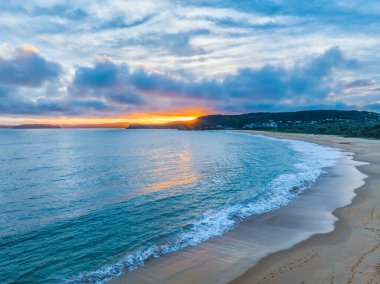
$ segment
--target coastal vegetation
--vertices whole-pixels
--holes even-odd
[[[282,132],[315,134],[338,135],[348,137],[357,137],[376,138],[380,139],[380,114],[375,112],[361,111],[317,110],[311,110],[309,111],[285,112],[269,113],[271,112],[249,113],[238,115],[209,115],[200,117],[192,121],[184,122],[177,122],[161,125],[131,125],[128,129],[155,128],[165,128],[185,130],[215,130],[222,129],[226,130],[239,129],[260,130]]]

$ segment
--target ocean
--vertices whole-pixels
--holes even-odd
[[[0,246],[0,283],[104,283],[116,276],[137,269],[146,262],[168,253],[199,244],[233,229],[245,218],[273,210],[289,203],[316,181],[326,168],[332,166],[342,154],[337,150],[305,142],[285,140],[221,131],[203,131],[94,129],[14,130],[0,130]]]

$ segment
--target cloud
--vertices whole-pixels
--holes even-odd
[[[346,58],[338,47],[334,47],[303,62],[299,62],[288,68],[281,66],[265,65],[258,68],[242,68],[220,80],[206,78],[199,81],[182,78],[176,78],[144,68],[131,68],[126,64],[116,64],[108,60],[98,61],[91,67],[81,67],[77,69],[72,88],[72,93],[78,96],[99,97],[113,102],[131,104],[141,104],[145,106],[152,104],[159,98],[198,100],[199,104],[208,104],[207,107],[237,112],[261,109],[287,109],[326,104],[326,100],[333,91],[335,83],[334,70],[349,70],[357,67],[358,63],[354,60]]]
[[[143,37],[133,39],[127,38],[119,38],[113,42],[112,47],[115,48],[119,48],[127,46],[138,46],[139,48],[146,49],[157,52],[162,55],[165,54],[172,56],[178,57],[182,57],[200,55],[206,54],[205,49],[195,46],[192,42],[193,39],[200,36],[206,36],[210,34],[210,31],[206,29],[195,29],[190,31],[173,32],[167,33],[169,32],[161,31],[160,33],[154,32],[149,32]]]
[[[94,30],[101,31],[101,30],[116,29],[124,29],[136,27],[144,24],[151,20],[154,16],[153,14],[151,15],[147,15],[141,18],[132,20],[128,20],[124,15],[119,15],[103,23],[96,27],[94,27]]]
[[[55,16],[68,19],[70,20],[77,21],[84,20],[88,15],[88,14],[84,9],[78,8],[72,8],[68,6],[62,4],[58,4],[53,6],[47,7],[35,7],[31,13],[34,16]]]
[[[124,64],[117,65],[108,59],[101,59],[96,61],[91,67],[78,67],[74,75],[73,83],[70,87],[70,92],[73,97],[79,97],[102,98],[114,103],[137,105],[145,103],[143,97],[136,93],[129,82],[129,69],[128,65]]]
[[[185,106],[204,106],[217,112],[235,112],[291,110],[319,107],[352,107],[376,109],[379,98],[380,56],[377,51],[380,43],[379,22],[380,6],[377,0],[339,1],[306,1],[302,3],[292,0],[254,1],[209,1],[197,0],[185,1],[169,0],[160,2],[149,0],[129,2],[118,0],[111,1],[53,0],[29,1],[0,1],[0,24],[1,44],[19,45],[27,40],[32,45],[13,48],[6,54],[0,50],[0,113],[41,115],[50,114],[90,115],[123,114],[131,110],[150,110],[173,109]],[[106,55],[113,60],[93,60]],[[43,50],[42,54],[33,45]],[[356,58],[360,64],[349,58]],[[150,68],[135,67],[144,65]]]
[[[376,101],[376,102],[362,106],[362,109],[378,112],[380,112],[380,101]]]
[[[187,76],[188,72],[177,72],[163,73],[145,66],[133,67],[126,63],[117,63],[107,58],[99,58],[90,65],[84,66],[76,66],[73,77],[67,82],[68,86],[54,95],[49,95],[44,83],[50,80],[55,80],[59,72],[47,72],[48,68],[39,67],[45,75],[36,79],[34,74],[27,75],[24,70],[15,68],[11,78],[18,78],[18,80],[6,78],[6,84],[0,84],[0,112],[14,114],[50,114],[79,115],[83,113],[95,115],[110,114],[124,114],[130,111],[143,110],[173,109],[194,106],[200,106],[220,112],[234,113],[256,111],[275,111],[323,108],[336,108],[345,109],[346,105],[343,101],[331,100],[332,94],[345,88],[337,89],[337,72],[355,70],[360,66],[358,62],[349,58],[337,47],[333,47],[320,54],[308,57],[289,66],[268,64],[255,68],[242,68],[219,79],[208,77],[200,79],[196,76]],[[41,66],[57,63],[51,63],[40,56],[35,48],[25,46],[16,50],[20,53],[36,56],[45,63]],[[364,79],[351,82],[351,86],[368,84]],[[28,93],[32,88],[36,91]]]
[[[0,57],[0,85],[11,86],[20,86],[39,87],[45,82],[57,79],[62,73],[62,69],[59,64],[48,60],[39,55],[37,48],[29,45],[23,45],[14,49],[11,58],[6,58]]]
[[[235,99],[238,103],[240,99],[255,101],[271,102],[276,104],[284,100],[291,100],[294,102],[300,102],[306,100],[312,101],[325,99],[333,89],[334,78],[333,74],[334,70],[355,68],[358,62],[346,58],[339,48],[335,47],[328,50],[322,54],[314,57],[305,62],[299,62],[289,69],[281,66],[265,65],[258,68],[243,68],[236,71],[238,72],[225,76],[221,81],[206,79],[199,81],[190,81],[174,79],[161,74],[151,73],[141,69],[129,74],[129,81],[137,88],[141,90],[152,91],[163,93],[175,93],[180,96],[208,99],[221,100]]]
[[[79,115],[83,116],[90,115],[98,115],[99,113],[106,112],[115,111],[115,108],[105,103],[104,101],[93,98],[84,98],[72,99],[68,97],[58,97],[50,96],[38,97],[30,96],[28,92],[14,88],[6,88],[0,87],[0,113],[4,114],[19,115],[34,115],[38,116],[51,115]]]
[[[194,37],[202,35],[209,35],[210,31],[203,29],[198,29],[200,30],[195,30],[187,32],[182,32],[172,33],[166,34],[161,37],[157,37],[152,43],[157,45],[158,42],[160,47],[165,49],[171,54],[178,56],[188,56],[205,54],[207,52],[202,48],[196,47],[190,42]]]
[[[69,4],[57,3],[52,2],[50,3],[43,3],[43,1],[35,2],[33,3],[32,1],[28,2],[17,0],[12,1],[2,1],[0,4],[0,9],[5,12],[9,12],[15,14],[20,14],[27,15],[33,17],[57,17],[76,21],[85,19],[88,15],[86,8],[74,7],[73,3]]]
[[[23,115],[69,114],[76,115],[90,112],[109,111],[114,110],[113,106],[109,106],[101,100],[94,98],[71,98],[67,95],[59,78],[64,75],[63,69],[59,63],[53,62],[46,59],[40,54],[37,48],[31,45],[23,45],[15,48],[4,46],[9,52],[9,56],[5,57],[0,57],[0,113],[4,114]]]
[[[118,110],[103,101],[95,98],[80,98],[58,97],[48,96],[40,97],[28,96],[28,93],[22,90],[12,89],[8,89],[0,87],[0,114],[17,115],[34,115],[38,116],[55,115],[65,115],[84,116],[99,115],[100,113],[104,113],[108,114]]]
[[[41,47],[52,58],[59,56],[63,60],[62,64],[73,68],[75,64],[88,64],[94,56],[105,54],[117,60],[138,64],[147,64],[157,69],[184,69],[197,74],[201,77],[226,74],[240,68],[260,66],[266,64],[290,64],[311,53],[319,52],[331,46],[339,45],[351,55],[363,57],[374,64],[380,40],[378,28],[379,4],[374,0],[349,2],[337,1],[310,1],[295,4],[293,0],[269,1],[182,1],[171,0],[158,2],[149,0],[135,1],[77,1],[73,0],[61,1],[14,1],[0,1],[0,33],[4,41],[18,44],[28,38],[33,44]]]
[[[375,80],[363,79],[357,79],[359,80],[355,80],[348,83],[344,86],[346,90],[347,89],[353,89],[357,88],[372,87],[376,86],[376,82]]]
[[[233,98],[241,98],[275,104],[284,103],[291,103],[296,105],[307,104],[311,104],[324,99],[332,92],[334,83],[334,70],[355,68],[358,65],[356,61],[345,58],[343,54],[339,48],[335,47],[328,50],[322,54],[314,57],[305,62],[299,62],[289,68],[278,66],[266,65],[260,68],[253,69],[249,68],[240,69],[236,74],[230,75],[223,80],[222,85],[226,97]]]
[[[123,73],[123,69],[127,69],[124,71],[128,71],[128,67],[124,65],[118,66],[108,60],[100,60],[95,62],[94,66],[90,67],[79,67],[76,71],[74,78],[74,84],[81,87],[90,88],[94,88],[98,87],[103,88],[115,85],[118,81],[119,73]]]

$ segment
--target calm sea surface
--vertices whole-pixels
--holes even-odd
[[[271,210],[289,202],[320,175],[325,167],[332,165],[337,155],[327,148],[302,142],[283,141],[255,136],[215,131],[192,132],[165,130],[58,130],[0,130],[0,283],[102,283],[121,273],[138,268],[148,259],[189,246],[194,246],[210,238],[218,236],[233,228],[245,217]]]

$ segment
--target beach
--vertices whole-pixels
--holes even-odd
[[[294,140],[301,140],[340,149],[345,153],[338,161],[336,165],[323,174],[312,187],[304,191],[291,203],[278,209],[248,218],[234,229],[221,236],[207,241],[195,247],[189,247],[179,251],[167,254],[147,262],[144,266],[115,278],[109,283],[327,283],[379,283],[380,213],[378,202],[380,196],[379,183],[380,141],[329,136],[296,134],[287,134],[246,131],[238,131],[241,133],[256,134]]]
[[[259,263],[231,282],[235,284],[240,283],[380,283],[380,159],[380,141],[354,138],[345,138],[333,136],[254,132],[254,133],[289,139],[298,139],[338,148],[354,153],[355,160],[370,163],[359,167],[361,172],[367,175],[364,185],[356,190],[356,195],[350,205],[335,210],[334,214],[338,219],[332,232],[325,234],[316,235],[287,250],[272,254],[263,259]]]

